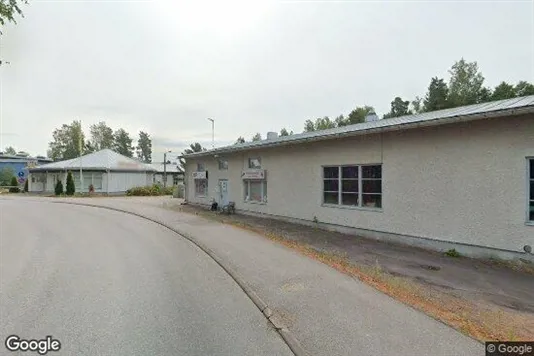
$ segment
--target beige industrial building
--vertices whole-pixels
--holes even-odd
[[[214,200],[223,205],[233,200],[238,211],[253,214],[266,214],[272,217],[305,223],[373,238],[389,240],[441,250],[453,248],[466,255],[532,259],[531,249],[534,245],[534,96],[524,97],[383,120],[369,120],[363,123],[339,128],[280,137],[270,132],[266,140],[244,143],[186,155],[186,198],[189,203],[209,204]]]

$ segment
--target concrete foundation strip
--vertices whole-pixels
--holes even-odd
[[[111,210],[133,215],[158,224],[185,238],[198,247],[218,264],[239,286],[260,311],[273,326],[291,350],[297,356],[308,356],[308,353],[302,347],[299,342],[288,329],[280,317],[279,318],[245,281],[242,277],[218,256],[208,247],[187,233],[178,230],[162,222],[135,212],[107,206],[74,202],[54,201],[50,203],[84,206]]]

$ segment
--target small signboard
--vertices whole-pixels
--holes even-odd
[[[193,179],[207,179],[207,171],[195,171],[197,172],[192,172]]]
[[[242,172],[242,179],[247,180],[260,180],[265,179],[265,170],[248,170]]]

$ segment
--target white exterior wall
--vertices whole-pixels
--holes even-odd
[[[206,204],[218,196],[217,185],[218,179],[228,179],[230,200],[235,202],[238,209],[308,220],[316,217],[321,222],[375,231],[490,247],[521,252],[524,245],[534,245],[534,226],[526,225],[527,178],[526,157],[534,157],[534,115],[478,121],[370,135],[276,148],[257,150],[227,155],[230,169],[219,171],[216,159],[206,157],[187,161],[187,197],[189,201]],[[322,165],[370,164],[382,162],[382,211],[322,206]],[[244,203],[244,188],[240,172],[247,167],[248,157],[261,157],[263,169],[267,171],[268,200],[266,204]],[[196,199],[194,182],[191,176],[198,162],[204,162],[209,176],[208,197]]]
[[[127,190],[134,187],[152,185],[153,175],[152,173],[142,172],[108,172],[104,173],[103,182],[103,187],[102,191],[112,193],[123,193]]]
[[[164,180],[164,174],[162,173],[155,173],[154,176],[154,183],[159,184],[163,184]],[[166,186],[168,187],[172,187],[174,184],[174,180],[173,173],[169,173],[171,172],[167,173],[166,182]]]

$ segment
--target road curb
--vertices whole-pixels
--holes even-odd
[[[244,279],[212,250],[203,243],[197,240],[189,234],[172,227],[165,223],[156,219],[134,212],[118,208],[93,204],[61,201],[47,201],[51,203],[71,205],[84,206],[111,210],[136,216],[155,223],[168,229],[182,237],[188,240],[209,256],[213,260],[232,278],[271,324],[281,337],[293,353],[297,356],[308,356],[308,354],[302,347],[300,343],[281,321],[281,320],[244,280]]]

